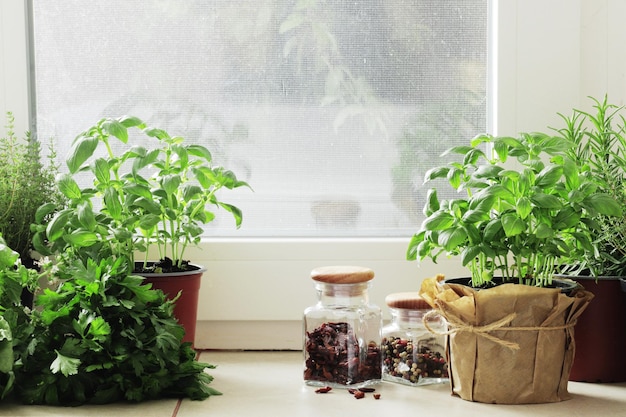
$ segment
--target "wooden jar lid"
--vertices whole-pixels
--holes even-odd
[[[374,278],[374,271],[368,268],[356,266],[326,266],[324,267],[319,267],[312,270],[311,275],[312,279],[319,282],[335,284],[351,284],[367,282]]]
[[[416,310],[429,309],[433,308],[420,296],[418,292],[400,292],[387,295],[385,299],[386,304],[391,308],[406,309]]]

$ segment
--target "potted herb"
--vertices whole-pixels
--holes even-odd
[[[141,277],[131,275],[122,259],[89,260],[85,266],[78,258],[71,263],[52,264],[49,260],[42,263],[42,275],[20,263],[17,253],[13,251],[0,239],[0,363],[0,399],[13,395],[24,404],[71,405],[109,403],[123,400],[132,402],[169,397],[201,400],[221,393],[208,386],[213,379],[205,370],[214,366],[196,361],[196,353],[189,343],[181,343],[184,331],[172,314],[173,302],[166,300],[163,292],[153,290],[142,284]],[[21,303],[20,294],[23,287],[36,292],[35,309],[27,309]],[[55,289],[38,287],[41,276],[63,278]]]
[[[42,205],[49,202],[62,206],[63,200],[61,195],[56,188],[55,177],[58,171],[58,167],[55,161],[56,155],[51,143],[47,165],[42,162],[40,142],[31,138],[30,133],[26,133],[24,137],[18,137],[14,130],[14,118],[11,112],[7,112],[6,134],[0,138],[0,232],[3,236],[8,246],[18,253],[22,263],[29,268],[35,268],[34,262],[31,225],[35,220],[36,210]],[[32,300],[32,294],[25,290],[24,297],[24,302],[29,305]]]
[[[591,231],[594,252],[585,252],[580,256],[569,258],[560,272],[580,283],[584,288],[594,294],[595,300],[579,320],[575,329],[578,341],[576,354],[569,380],[593,382],[626,382],[626,330],[626,299],[620,289],[620,279],[626,278],[626,216],[609,216],[599,213],[594,220],[600,225]],[[622,208],[626,207],[626,125],[624,107],[610,104],[606,95],[602,101],[592,98],[593,112],[574,109],[570,116],[561,116],[566,126],[557,130],[565,138],[573,142],[574,146],[569,148],[568,155],[595,183],[599,190],[613,197]]]
[[[55,161],[56,153],[51,143],[47,165],[42,162],[40,142],[32,138],[28,131],[23,138],[18,138],[14,130],[14,118],[11,112],[7,112],[6,135],[0,138],[0,230],[8,246],[18,253],[22,263],[31,268],[34,264],[32,253],[32,236],[31,225],[34,221],[37,208],[48,202],[63,204],[63,198],[56,187],[55,178],[58,172],[58,166]]]
[[[85,264],[90,259],[99,260],[113,258],[127,261],[135,274],[166,273],[174,276],[153,276],[148,280],[157,288],[164,282],[162,289],[173,298],[182,290],[181,298],[176,305],[175,315],[186,328],[185,340],[194,342],[198,289],[203,268],[185,260],[185,249],[199,242],[204,231],[203,226],[214,220],[215,214],[211,209],[220,208],[232,214],[238,228],[242,222],[242,213],[238,208],[219,200],[220,190],[248,187],[248,183],[238,180],[233,172],[213,165],[210,151],[202,145],[185,143],[183,138],[171,135],[161,129],[149,127],[138,118],[125,116],[115,119],[109,118],[103,119],[76,137],[67,160],[69,173],[60,175],[57,182],[60,190],[68,200],[68,207],[58,212],[48,223],[39,225],[35,240],[38,249],[51,253],[65,253],[71,257],[77,257]],[[152,247],[157,249],[160,259],[151,263],[148,258]],[[48,205],[41,208],[40,215],[45,216],[55,207]],[[136,263],[135,254],[144,254]],[[85,183],[83,173],[91,180]]]
[[[473,287],[456,284],[434,285],[431,279],[425,282],[422,293],[450,323],[449,351],[452,391],[463,399],[491,403],[531,403],[560,401],[568,398],[567,381],[574,351],[572,326],[589,302],[592,294],[575,287],[568,296],[554,286],[553,273],[562,258],[593,251],[591,232],[597,225],[594,219],[598,214],[621,215],[621,209],[615,200],[598,190],[596,185],[567,154],[573,143],[565,138],[538,133],[527,133],[516,138],[481,135],[473,139],[468,146],[453,147],[448,152],[460,155],[462,160],[428,171],[427,180],[446,178],[452,188],[460,193],[456,199],[440,200],[435,189],[430,190],[424,210],[427,217],[409,244],[407,258],[412,260],[430,258],[435,262],[440,255],[460,256],[463,265],[469,269],[471,277],[463,281]],[[495,286],[496,278],[504,283]]]

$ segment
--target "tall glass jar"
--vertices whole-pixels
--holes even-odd
[[[371,269],[354,266],[328,266],[314,269],[311,274],[317,294],[318,302],[304,311],[303,326],[304,379],[306,384],[316,386],[328,386],[340,388],[359,388],[380,382],[382,358],[380,348],[382,321],[381,309],[370,303],[368,293],[374,273]]]
[[[382,345],[383,361],[382,374],[383,380],[415,386],[449,382],[448,373],[448,365],[446,361],[444,336],[432,334],[423,324],[423,318],[431,309],[430,305],[416,293],[411,292],[389,294],[386,298],[386,303],[389,309],[393,320],[382,329]],[[427,319],[429,327],[434,330],[445,330],[445,320],[438,315]]]

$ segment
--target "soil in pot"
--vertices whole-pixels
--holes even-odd
[[[158,261],[150,262],[145,264],[141,262],[135,262],[135,268],[133,272],[137,274],[150,273],[169,273],[193,271],[201,268],[192,264],[186,260],[181,261],[181,266],[176,265],[170,258],[166,257]]]
[[[467,286],[472,288],[475,290],[483,290],[493,288],[504,283],[501,277],[494,277],[491,282],[486,283],[481,287],[473,287],[471,284],[471,278],[467,277],[462,278],[455,278],[445,279],[444,282],[450,284],[457,284]],[[578,284],[574,281],[565,277],[561,278],[553,279],[552,284],[545,288],[560,288],[562,293],[569,295],[578,287]],[[518,282],[510,282],[515,284]]]

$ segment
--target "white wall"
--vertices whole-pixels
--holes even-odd
[[[513,134],[523,131],[543,130],[560,122],[557,111],[568,115],[573,107],[590,109],[589,95],[600,99],[607,93],[611,102],[618,105],[625,104],[626,94],[626,52],[623,46],[626,40],[626,27],[623,22],[626,11],[626,2],[619,0],[495,0],[498,10],[498,70],[496,116],[498,134]]]
[[[6,111],[11,111],[15,117],[16,131],[19,135],[29,129],[28,69],[27,34],[27,22],[25,14],[26,6],[26,0],[2,0],[0,4],[0,119],[2,128],[0,132],[4,133]]]
[[[334,264],[358,264],[373,268],[376,273],[372,294],[373,301],[382,306],[386,293],[417,289],[422,278],[443,272],[450,276],[464,273],[457,260],[443,261],[437,266],[427,262],[420,266],[404,259],[408,238],[391,240],[228,240],[207,242],[191,256],[208,268],[202,285],[197,346],[216,348],[301,348],[301,313],[304,308],[315,301],[309,274],[315,266]],[[601,97],[607,92],[612,103],[623,104],[626,98],[626,53],[623,48],[626,38],[626,26],[621,23],[626,11],[626,1],[615,0],[493,0],[498,33],[495,60],[498,77],[494,81],[494,134],[515,134],[521,131],[543,130],[559,122],[557,112],[569,114],[571,107],[589,107],[587,96]],[[13,111],[25,131],[27,124],[23,121],[28,113],[26,34],[23,2],[19,0],[1,0],[0,5],[0,112]]]
[[[585,0],[582,6],[581,47],[580,74],[581,96],[590,96],[601,97],[607,93],[611,102],[620,105],[626,104],[626,51],[623,47],[626,43],[626,27],[623,22],[626,15],[626,2],[621,0]]]
[[[523,1],[498,1],[497,35],[497,50],[496,67],[497,79],[496,134],[513,135],[522,131],[544,130],[546,126],[552,122],[557,111],[564,111],[579,103],[580,89],[580,40],[581,20],[580,16],[581,0],[525,0]]]

